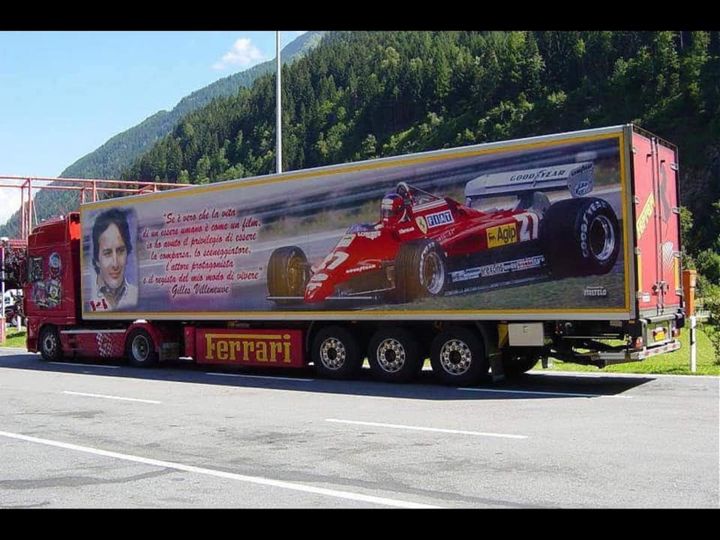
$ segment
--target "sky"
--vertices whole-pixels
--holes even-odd
[[[0,31],[0,176],[56,177],[76,160],[98,148],[113,136],[134,126],[159,110],[170,110],[185,96],[217,80],[275,58],[275,31]],[[20,204],[20,189],[0,188],[0,224],[4,224]],[[281,48],[298,37],[303,31],[281,31]]]

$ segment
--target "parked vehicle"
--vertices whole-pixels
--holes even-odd
[[[311,363],[322,377],[353,378],[366,358],[378,380],[411,381],[429,356],[435,375],[445,384],[472,385],[488,374],[519,375],[548,357],[599,366],[639,360],[680,348],[677,338],[683,325],[676,148],[632,124],[393,157],[88,203],[67,217],[40,224],[29,237],[26,292],[29,349],[49,360],[78,357],[127,358],[136,367],[189,356],[199,363],[250,366],[301,367]]]

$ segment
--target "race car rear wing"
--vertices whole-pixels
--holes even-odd
[[[466,184],[465,195],[469,202],[483,198],[510,195],[518,195],[540,191],[568,189],[573,197],[580,197],[592,191],[593,187],[593,161],[576,163],[531,169],[499,172],[483,175],[471,180]]]

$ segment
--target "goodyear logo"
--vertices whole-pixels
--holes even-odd
[[[217,334],[209,333],[204,335],[206,348],[206,360],[248,362],[291,363],[291,336],[287,334],[270,335],[272,334],[230,333]]]
[[[636,231],[638,239],[640,238],[646,229],[649,222],[651,218],[655,203],[654,194],[651,192],[640,214],[637,219],[636,226]]]
[[[503,246],[518,242],[517,231],[515,224],[507,224],[489,228],[486,231],[488,248],[491,248]]]
[[[451,211],[447,210],[445,211],[436,213],[428,215],[426,218],[428,228],[432,228],[447,224],[455,222]]]

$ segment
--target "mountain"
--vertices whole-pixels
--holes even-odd
[[[678,145],[680,152],[680,189],[682,205],[689,211],[684,218],[684,248],[688,254],[698,254],[698,268],[720,284],[720,70],[720,32],[622,31],[406,32],[329,32],[318,47],[283,72],[283,170],[287,171],[393,155],[632,122]],[[125,179],[177,181],[199,184],[272,173],[275,169],[274,77],[262,76],[250,88],[230,97],[220,98],[186,116],[182,123],[121,174]]]
[[[130,167],[134,161],[164,137],[189,114],[206,106],[215,99],[235,95],[241,88],[250,88],[256,79],[275,70],[275,58],[238,73],[223,78],[182,98],[171,111],[162,110],[150,116],[139,124],[111,138],[96,150],[82,157],[68,167],[60,174],[60,178],[86,178],[119,179],[121,171]],[[39,221],[77,208],[79,203],[77,193],[70,191],[56,191],[44,190],[35,195],[35,211]],[[326,32],[320,31],[310,31],[303,34],[284,47],[281,52],[282,64],[290,64],[317,47]],[[14,237],[19,236],[19,212],[15,212],[5,225],[0,225],[0,235]]]
[[[171,111],[160,111],[152,115],[139,124],[113,137],[96,150],[84,156],[65,169],[59,176],[65,178],[118,178],[119,172],[130,166],[136,158],[171,131],[184,116],[207,105],[215,98],[235,95],[240,88],[249,88],[257,78],[275,70],[275,59],[221,79],[181,99]],[[325,32],[313,31],[305,33],[284,47],[281,53],[283,64],[290,63],[303,56],[318,45]]]

